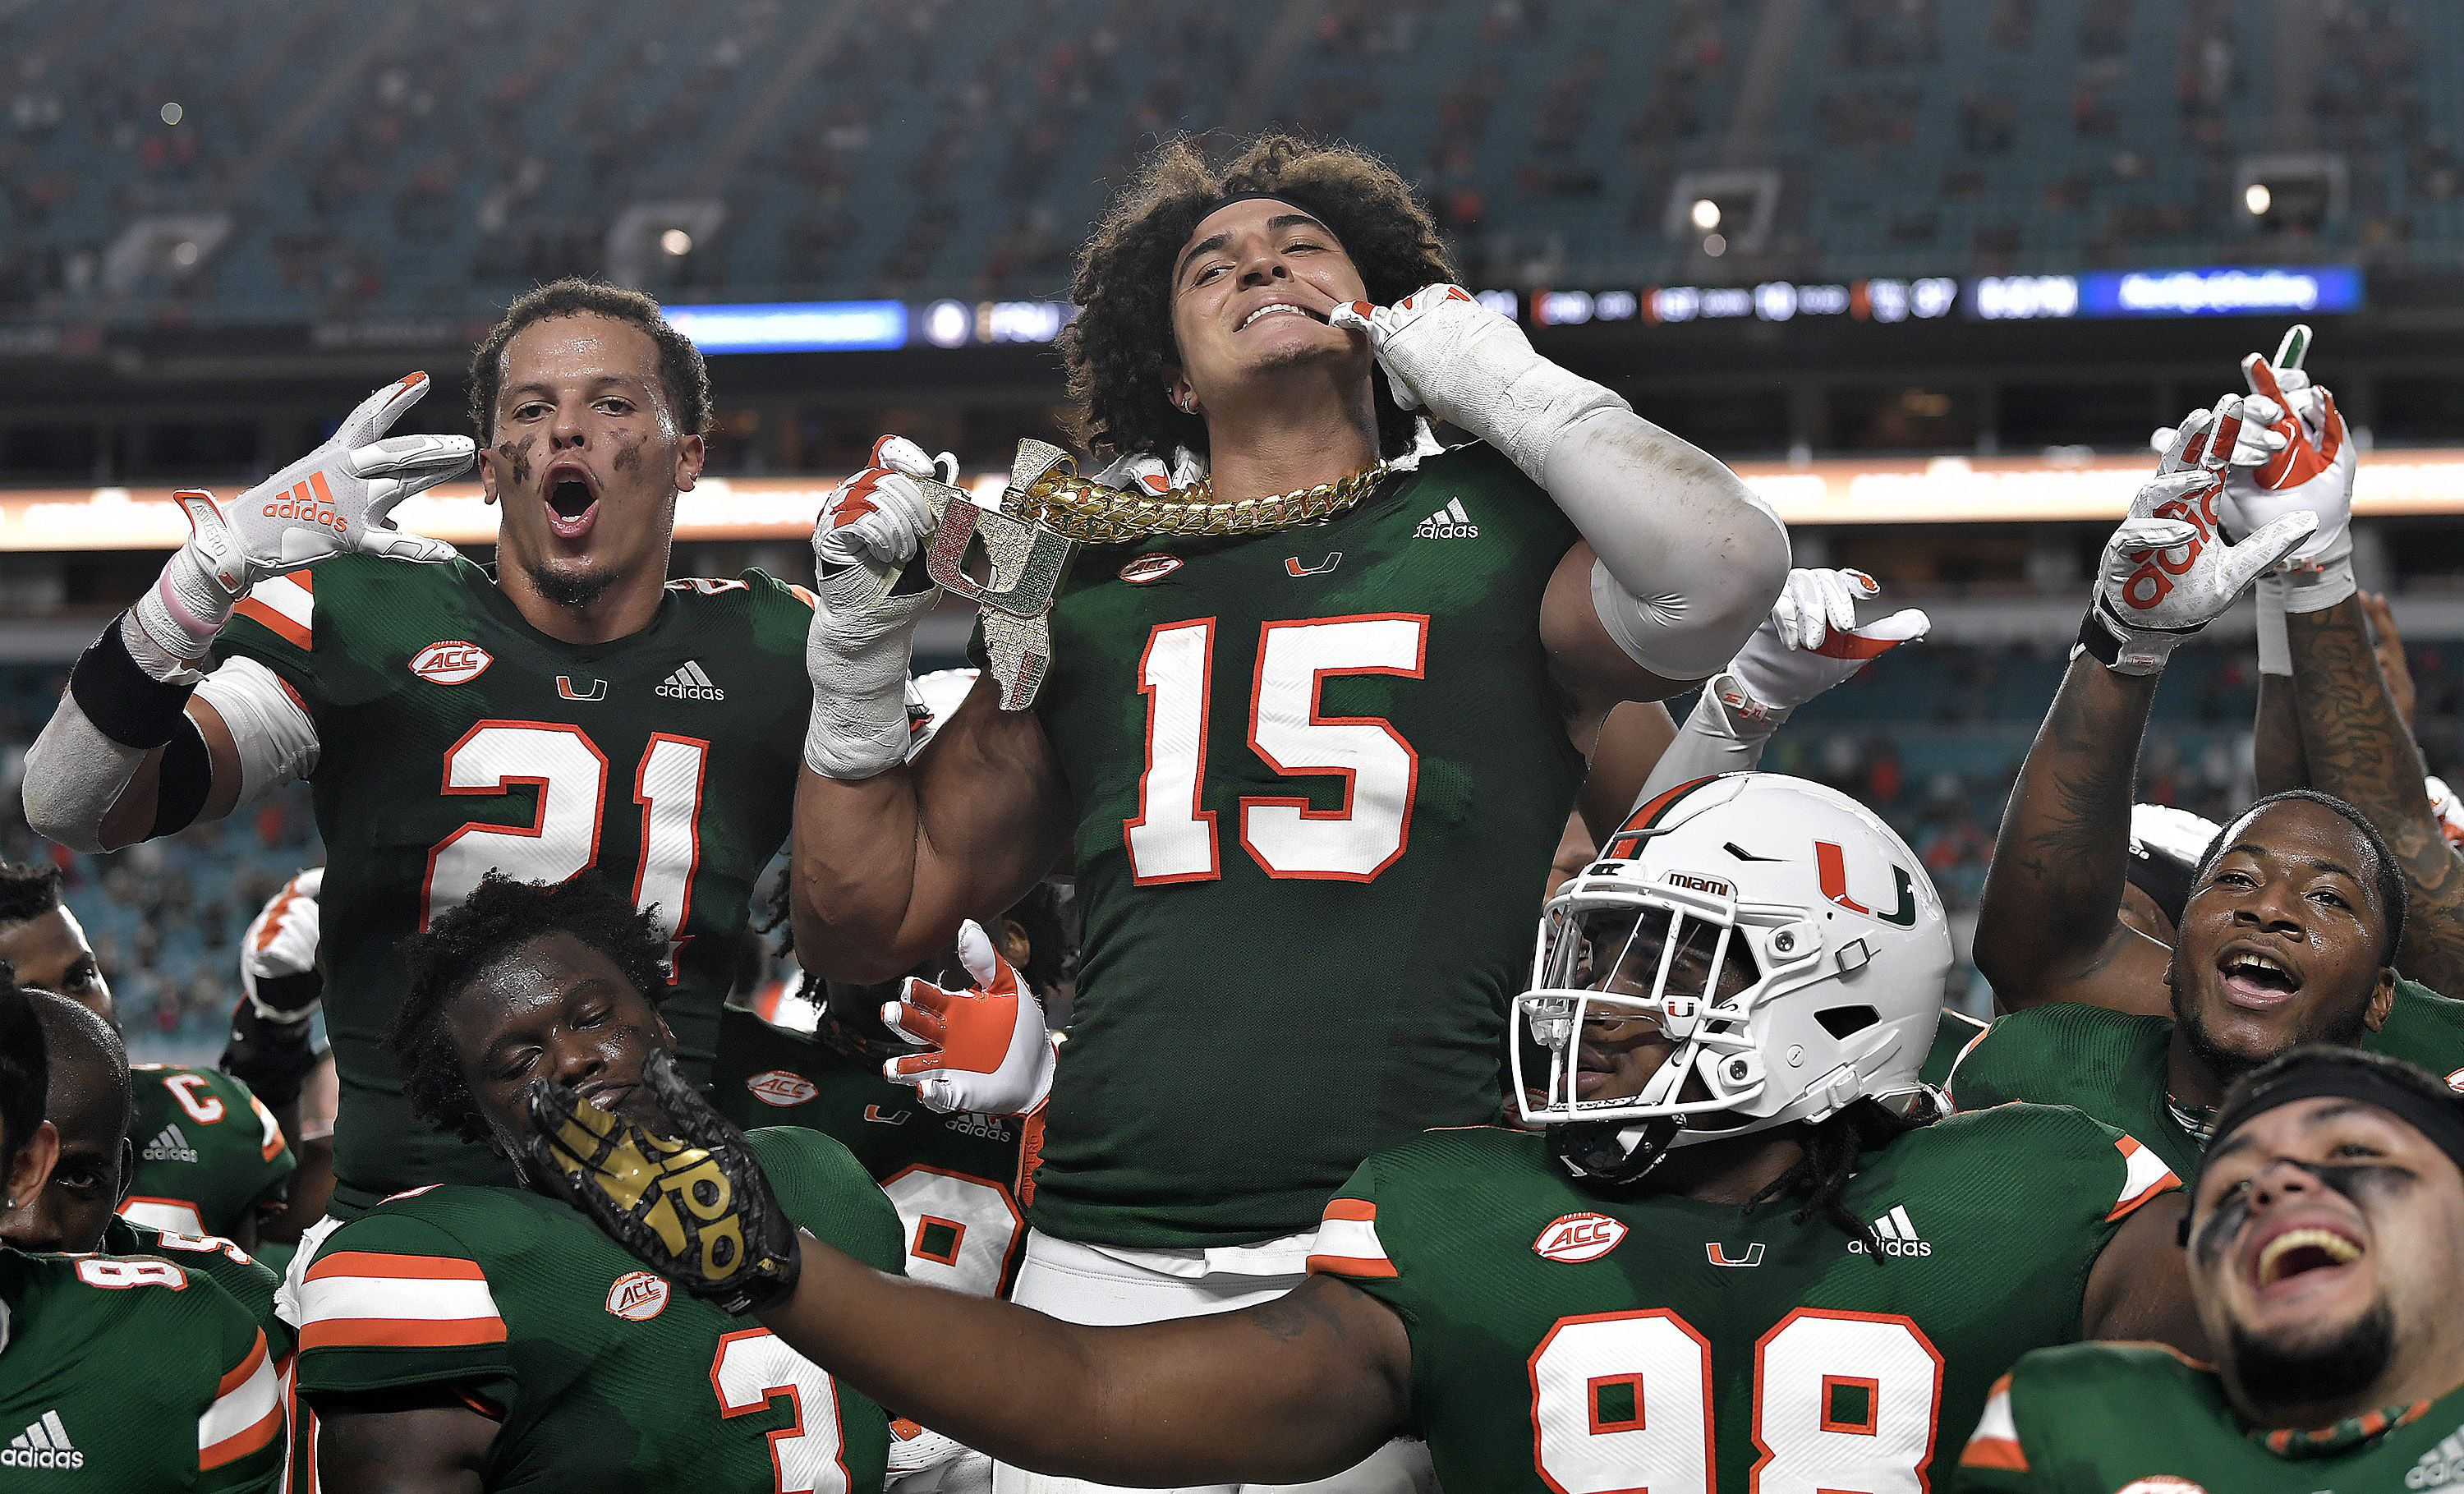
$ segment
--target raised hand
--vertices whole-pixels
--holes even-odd
[[[1881,587],[1869,575],[1854,569],[1792,569],[1775,605],[1715,684],[1722,703],[1748,720],[1782,715],[1853,675],[1869,661],[1903,644],[1924,638],[1931,622],[1921,609],[1904,609],[1861,626],[1857,621],[1858,604],[1879,597]]]
[[[2173,648],[2222,614],[2256,576],[2277,562],[2314,530],[2318,520],[2305,511],[2280,514],[2237,544],[2226,541],[2217,526],[2226,467],[2242,428],[2242,400],[2229,395],[2211,411],[2195,411],[2179,426],[2153,479],[2141,489],[2102,554],[2096,596],[2081,628],[2080,646],[2118,673],[2151,674],[2160,671]]]
[[[976,921],[969,920],[960,927],[957,945],[960,961],[976,984],[956,992],[915,978],[907,978],[899,1000],[883,1004],[882,1019],[896,1034],[925,1045],[926,1051],[886,1061],[884,1077],[915,1087],[922,1101],[935,1110],[1023,1115],[1040,1106],[1050,1090],[1056,1060],[1037,999]]]
[[[762,1310],[791,1296],[801,1266],[796,1227],[787,1219],[742,1134],[707,1103],[662,1048],[643,1064],[643,1079],[670,1120],[672,1134],[661,1135],[597,1107],[554,1080],[536,1080],[525,1092],[525,1106],[537,1131],[520,1139],[528,1169],[652,1270],[736,1315]]]
[[[225,506],[201,490],[174,494],[192,526],[189,539],[136,611],[140,625],[156,644],[178,659],[201,658],[238,600],[259,580],[307,568],[341,554],[359,553],[432,564],[453,559],[456,552],[445,542],[395,529],[387,516],[398,504],[467,470],[474,458],[473,441],[461,436],[383,434],[430,387],[425,373],[413,373],[365,398],[325,443]]]
[[[869,778],[903,760],[910,739],[904,702],[913,626],[939,595],[918,558],[940,516],[928,484],[945,484],[956,476],[956,459],[947,453],[934,459],[906,438],[886,435],[877,441],[868,465],[840,484],[824,503],[813,537],[818,604],[807,640],[807,670],[815,691],[805,743],[805,762],[816,774],[847,781]]]
[[[840,484],[825,501],[813,538],[818,576],[836,604],[873,603],[889,595],[939,520],[921,479],[947,485],[955,480],[957,462],[949,452],[934,458],[907,438],[888,434],[878,439],[866,466]],[[862,572],[862,583],[847,573]]]
[[[2297,362],[2307,342],[2307,328],[2296,327],[2287,337],[2275,363],[2254,352],[2241,364],[2251,392],[2244,404],[2244,423],[2229,465],[2222,515],[2230,532],[2248,535],[2286,513],[2308,512],[2317,516],[2317,529],[2277,567],[2289,574],[2346,566],[2350,552],[2349,518],[2356,452],[2331,392],[2310,382]],[[2325,606],[2350,593],[2348,585],[2316,604]]]

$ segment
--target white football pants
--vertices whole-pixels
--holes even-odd
[[[1063,1240],[1030,1229],[1011,1300],[1067,1322],[1105,1326],[1141,1324],[1236,1310],[1271,1300],[1299,1285],[1313,1232],[1230,1250],[1111,1251]],[[1318,1482],[1297,1485],[1191,1485],[1172,1494],[1439,1494],[1425,1443],[1397,1438],[1351,1469]],[[992,1494],[1116,1494],[1111,1486],[1038,1474],[996,1462]]]

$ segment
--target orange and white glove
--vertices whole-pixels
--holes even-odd
[[[2445,837],[2451,846],[2464,848],[2464,803],[2440,777],[2430,776],[2425,779],[2425,788]]]
[[[192,526],[190,537],[132,612],[138,628],[162,655],[140,654],[132,638],[132,656],[156,678],[173,678],[204,656],[238,602],[258,580],[304,569],[339,554],[359,553],[427,563],[451,560],[457,553],[447,543],[395,529],[387,516],[398,504],[467,470],[474,459],[475,444],[468,437],[436,435],[384,436],[399,417],[429,391],[427,375],[414,373],[367,396],[322,445],[225,506],[201,490],[174,494]]]
[[[1054,1046],[1045,1029],[1040,1001],[975,920],[961,925],[957,945],[961,963],[976,983],[960,991],[909,977],[899,1000],[883,1004],[882,1019],[894,1033],[925,1045],[925,1051],[885,1062],[885,1078],[916,1087],[920,1100],[935,1110],[1023,1116],[1041,1106],[1050,1091],[1055,1065]]]
[[[903,437],[885,436],[875,443],[869,464],[840,484],[824,503],[813,537],[817,604],[807,637],[807,670],[814,689],[804,752],[806,765],[824,777],[851,781],[871,777],[904,760],[912,739],[905,693],[914,627],[940,593],[917,560],[939,518],[932,487],[947,484],[956,474],[956,460],[946,452],[935,459]]]
[[[2300,543],[2318,521],[2303,510],[2277,515],[2239,543],[2228,543],[2217,527],[2224,471],[2241,428],[2241,399],[2228,395],[2211,411],[2195,411],[2180,425],[2154,478],[2142,488],[2102,553],[2095,597],[2079,630],[2079,648],[2119,674],[2151,675],[2160,672],[2173,648],[2226,611],[2254,579]]]
[[[2355,592],[2349,526],[2357,451],[2331,393],[2314,383],[2297,365],[2281,368],[2255,352],[2243,359],[2243,371],[2251,393],[2243,405],[2244,423],[2229,465],[2221,516],[2230,533],[2250,534],[2289,512],[2315,514],[2318,525],[2310,537],[2261,579],[2261,605],[2279,604],[2287,612],[2314,612],[2334,605]],[[2296,359],[2308,341],[2307,329],[2296,327],[2279,349],[2278,363]]]

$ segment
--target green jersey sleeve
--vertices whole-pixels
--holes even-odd
[[[515,1385],[506,1326],[483,1267],[471,1249],[447,1229],[396,1203],[365,1214],[330,1234],[303,1274],[297,1385],[306,1397],[422,1386],[462,1388],[498,1405],[509,1403]]]
[[[2417,1065],[2454,1089],[2464,1090],[2464,1002],[2437,993],[2417,982],[2399,976],[2387,1020],[2377,1031],[2365,1034],[2360,1046]]]
[[[2108,1456],[2120,1445],[2154,1453],[2145,1462],[2163,1468],[2211,1421],[2215,1401],[2210,1373],[2165,1345],[2076,1344],[2034,1351],[1995,1381],[1982,1416],[1961,1454],[1954,1494],[2107,1494],[2115,1485]],[[2164,1476],[2121,1485],[2150,1494],[2201,1487],[2189,1480]],[[2314,1480],[2286,1486],[2311,1489]]]
[[[277,1489],[284,1461],[284,1412],[276,1357],[265,1336],[237,1303],[209,1284],[191,1281],[191,1290],[200,1285],[221,1297],[230,1310],[219,1313],[219,1374],[211,1398],[197,1420],[198,1489],[215,1494],[252,1494]]]
[[[302,571],[259,581],[237,604],[231,618],[218,634],[210,654],[215,665],[242,657],[269,669],[316,718],[323,697],[315,665],[315,572]]]
[[[776,1127],[748,1133],[754,1152],[788,1216],[799,1227],[879,1271],[902,1275],[906,1254],[903,1226],[891,1202],[848,1150],[830,1136],[802,1128]]]
[[[287,1361],[296,1346],[293,1329],[279,1316],[275,1303],[281,1278],[273,1268],[228,1239],[147,1228],[121,1217],[107,1225],[101,1248],[111,1254],[155,1256],[212,1281],[250,1311],[267,1336],[268,1345],[277,1364]]]

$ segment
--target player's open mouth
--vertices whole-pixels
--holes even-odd
[[[2265,1008],[2282,1003],[2299,991],[2302,983],[2300,977],[2277,957],[2245,944],[2229,947],[2216,962],[2226,999],[2243,1007]]]
[[[586,470],[576,463],[553,465],[546,473],[544,494],[550,530],[561,539],[577,539],[586,535],[594,525],[598,495],[594,484]]]
[[[585,1102],[604,1111],[613,1113],[637,1087],[627,1083],[609,1083],[584,1087],[578,1092]]]
[[[2290,1228],[2266,1240],[2255,1253],[2251,1268],[2254,1284],[2263,1291],[2299,1277],[2324,1271],[2335,1271],[2359,1260],[2365,1250],[2362,1243],[2341,1230],[2320,1225],[2306,1225]]]
[[[1281,301],[1274,301],[1259,307],[1245,316],[1236,329],[1244,331],[1263,320],[1280,315],[1296,316],[1322,322],[1324,319],[1295,303]]]

